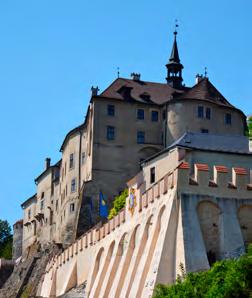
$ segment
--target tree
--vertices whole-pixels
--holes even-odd
[[[118,214],[121,209],[125,207],[126,201],[127,196],[128,198],[128,188],[126,188],[120,195],[116,196],[113,202],[113,206],[110,210],[109,212],[108,219],[111,219]]]
[[[12,245],[13,237],[11,233],[11,228],[7,220],[1,220],[0,218],[0,258],[11,259],[12,257]]]

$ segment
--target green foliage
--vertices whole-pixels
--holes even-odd
[[[113,202],[113,206],[110,210],[109,212],[108,219],[111,219],[118,214],[121,209],[125,207],[126,201],[127,196],[128,198],[128,189],[126,188],[120,195],[116,196]]]
[[[12,257],[12,244],[13,238],[12,240],[11,228],[9,224],[6,220],[0,220],[0,258],[11,259]]]
[[[247,254],[237,259],[227,260],[216,262],[210,270],[204,272],[190,273],[184,276],[184,279],[179,277],[174,285],[169,286],[158,284],[154,291],[154,298],[164,298],[168,297],[179,298],[187,297],[194,298],[202,298],[200,297],[213,298],[252,297],[252,246],[250,246]]]
[[[250,117],[247,121],[248,130],[248,134],[249,138],[252,138],[252,117]]]

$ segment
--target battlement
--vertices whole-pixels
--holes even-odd
[[[209,188],[209,192],[211,188],[216,188],[219,190],[231,191],[238,190],[244,192],[248,191],[249,193],[252,189],[252,184],[250,183],[251,179],[250,172],[248,169],[241,167],[235,167],[229,168],[224,165],[215,165],[212,167],[206,164],[198,163],[194,164],[192,169],[188,162],[182,162],[178,167],[178,179],[179,187],[187,186],[189,185],[194,187],[199,186],[204,188]]]
[[[158,181],[150,188],[141,194],[139,189],[134,190],[136,194],[135,199],[135,207],[134,214],[129,212],[129,196],[126,200],[126,207],[117,215],[99,228],[95,227],[91,229],[78,239],[74,243],[68,247],[60,254],[52,259],[48,264],[46,268],[47,273],[56,265],[57,269],[62,266],[74,257],[84,250],[93,247],[105,238],[112,233],[116,232],[116,230],[126,222],[130,221],[132,216],[135,216],[140,213],[161,196],[166,194],[168,190],[174,187],[174,172],[173,172],[166,175]]]

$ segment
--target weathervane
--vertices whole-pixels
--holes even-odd
[[[117,67],[117,78],[121,77],[120,76],[120,69],[121,68]]]
[[[177,18],[176,20],[175,18],[175,26],[174,35],[176,36],[178,32],[177,31],[178,26],[179,28],[178,22]]]
[[[205,67],[204,70],[204,76],[206,79],[208,72],[207,71],[207,67]]]

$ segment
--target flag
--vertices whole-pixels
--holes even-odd
[[[108,208],[106,200],[105,200],[103,195],[101,191],[100,190],[99,199],[99,215],[102,217],[106,217],[107,219],[108,213]]]

